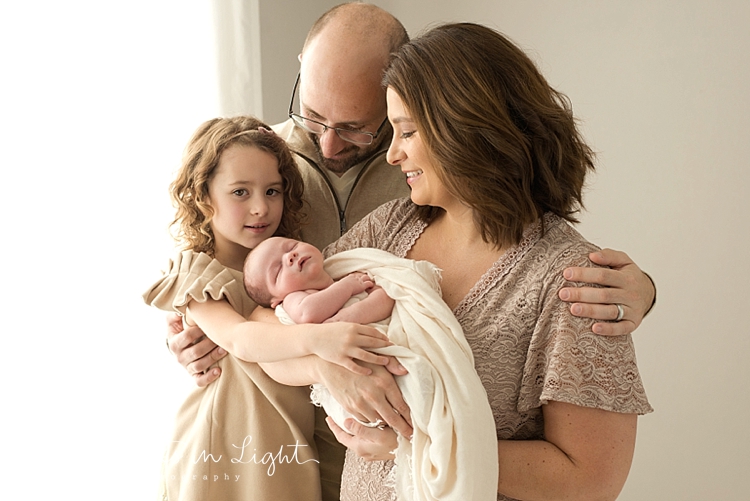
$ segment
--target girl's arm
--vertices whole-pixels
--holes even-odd
[[[375,422],[379,416],[393,429],[409,437],[413,431],[409,422],[410,411],[393,376],[407,374],[406,370],[394,358],[390,358],[390,364],[384,367],[372,366],[372,375],[366,376],[352,373],[343,369],[338,365],[330,363],[316,356],[308,356],[302,358],[271,363],[259,364],[268,375],[279,383],[294,386],[304,386],[314,383],[323,383],[341,405],[356,417],[366,422]],[[270,329],[281,327],[272,310],[258,307],[250,317]],[[343,323],[324,324],[326,328],[350,330],[355,329],[367,331],[374,328],[357,324]]]
[[[327,288],[317,291],[300,291],[289,294],[283,301],[284,309],[296,323],[322,323],[336,314],[352,296],[364,291],[374,286],[374,282],[365,273],[352,273],[335,282]],[[358,321],[358,323],[371,323],[364,321]]]
[[[342,366],[355,373],[368,374],[372,371],[357,364],[353,359],[384,365],[388,363],[388,358],[374,354],[368,350],[387,346],[391,344],[385,335],[374,329],[350,329],[343,335],[327,326],[311,324],[304,324],[288,326],[263,324],[247,320],[234,310],[226,300],[198,302],[193,300],[187,306],[188,318],[200,327],[209,338],[236,357],[249,362],[271,362],[315,354],[328,361]]]

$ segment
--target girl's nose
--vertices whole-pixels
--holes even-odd
[[[266,214],[268,210],[268,205],[264,198],[259,200],[254,200],[251,207],[251,210],[253,214],[262,216]]]

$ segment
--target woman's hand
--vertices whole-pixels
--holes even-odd
[[[318,364],[316,381],[325,385],[336,401],[357,419],[364,422],[375,422],[380,419],[393,429],[404,436],[411,437],[413,432],[411,424],[410,411],[394,379],[393,374],[400,375],[406,374],[406,370],[392,358],[387,366],[365,364],[372,370],[372,374],[368,376],[354,374],[338,365],[322,362]]]
[[[227,352],[218,346],[205,335],[199,327],[195,326],[185,328],[182,321],[182,317],[173,312],[167,316],[167,345],[171,353],[175,355],[178,361],[193,378],[197,386],[204,387],[217,379],[222,371],[217,367],[209,370],[217,361],[226,356]]]
[[[369,461],[380,460],[391,460],[395,458],[393,452],[398,447],[397,435],[389,426],[382,429],[365,427],[353,419],[346,419],[344,423],[350,433],[348,433],[337,425],[332,418],[327,417],[326,422],[336,437],[338,441],[354,452],[359,456]]]
[[[311,352],[324,360],[341,366],[357,374],[367,375],[371,374],[372,370],[356,363],[354,359],[373,364],[382,365],[388,364],[390,358],[368,351],[374,349],[381,348],[392,345],[387,336],[373,327],[352,323],[337,322],[322,324],[318,326],[310,326],[309,340]]]
[[[598,252],[591,253],[589,257],[592,262],[611,268],[569,267],[563,272],[566,280],[600,285],[604,288],[586,287],[564,287],[558,292],[561,300],[572,303],[570,309],[572,315],[608,321],[595,323],[592,327],[593,332],[602,335],[624,335],[633,332],[639,325],[654,303],[656,290],[653,282],[630,258],[626,253],[610,249],[604,249]],[[619,315],[618,304],[623,308],[623,317],[618,321],[614,321]]]

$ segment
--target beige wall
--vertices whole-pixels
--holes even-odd
[[[747,471],[750,466],[750,433],[744,423],[750,412],[750,398],[745,390],[749,381],[750,334],[746,312],[750,279],[750,209],[747,198],[750,187],[750,96],[748,89],[750,78],[750,4],[742,0],[711,2],[695,0],[671,1],[482,1],[413,0],[373,2],[396,14],[413,36],[430,23],[446,21],[482,22],[503,31],[529,52],[555,87],[569,95],[589,140],[599,154],[598,173],[591,179],[581,231],[597,244],[626,251],[658,281],[658,305],[635,335],[640,365],[655,413],[641,418],[635,461],[621,500],[747,499]],[[296,24],[293,45],[264,44],[264,110],[281,110],[273,119],[282,119],[296,67],[295,55],[311,21],[335,2],[268,2],[261,4],[265,41],[289,36],[289,22]],[[290,22],[287,18],[290,4],[305,11]],[[281,77],[280,95],[269,81],[269,74]]]

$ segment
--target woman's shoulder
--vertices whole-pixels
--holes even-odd
[[[402,220],[406,218],[411,218],[415,213],[418,206],[413,203],[409,197],[402,197],[386,202],[374,210],[362,220],[369,218],[373,218],[384,221],[391,219],[395,219]]]
[[[385,250],[402,257],[400,250],[403,243],[410,239],[409,235],[420,229],[421,225],[416,216],[417,206],[408,198],[400,198],[385,203],[374,210],[357,223],[338,240],[326,248],[324,254],[328,257],[339,252],[359,247],[367,247]]]
[[[543,221],[543,231],[537,242],[533,251],[536,255],[544,254],[547,265],[552,272],[560,272],[564,269],[571,266],[594,267],[600,267],[588,259],[590,253],[600,250],[600,247],[589,241],[575,228],[561,217],[547,213]]]

